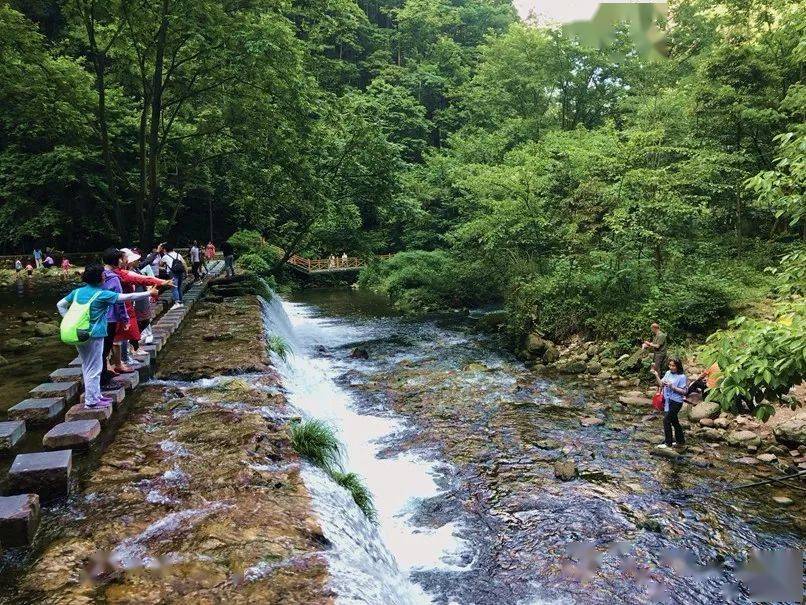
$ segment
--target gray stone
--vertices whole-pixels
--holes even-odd
[[[761,439],[757,434],[752,431],[746,430],[742,430],[740,431],[735,431],[727,434],[726,439],[727,443],[737,446],[738,445],[748,446],[753,445],[757,447],[761,444]]]
[[[69,363],[69,367],[80,367],[82,366],[82,362],[80,357],[76,357]]]
[[[603,419],[595,417],[583,417],[579,419],[581,426],[585,427],[598,426],[604,424],[605,421]]]
[[[530,333],[527,338],[526,343],[526,349],[528,353],[534,356],[541,356],[546,350],[550,343],[537,333]]]
[[[52,449],[89,446],[99,435],[101,429],[100,422],[96,419],[91,420],[77,420],[60,423],[54,427],[43,436],[43,445],[47,448]]]
[[[586,363],[580,360],[570,360],[557,366],[558,370],[563,373],[568,374],[581,374],[586,372],[587,367]]]
[[[123,387],[128,390],[135,388],[139,383],[139,372],[130,372],[128,373],[120,374],[112,379],[113,380],[109,383],[117,388]]]
[[[51,373],[50,376],[51,381],[56,382],[63,382],[82,381],[82,367],[68,367],[66,368],[60,368]]]
[[[26,431],[25,421],[19,420],[0,422],[0,452],[6,453],[10,452],[24,435]]]
[[[755,465],[759,463],[759,462],[756,458],[748,456],[744,456],[746,457],[741,457],[735,460],[735,462],[742,464],[749,465]]]
[[[39,496],[35,494],[21,494],[12,496],[0,497],[0,544],[5,547],[16,547],[30,544],[38,528],[40,520],[40,509]]]
[[[50,397],[46,398],[29,398],[15,405],[8,410],[8,415],[15,420],[22,420],[29,424],[36,425],[46,424],[60,414],[64,408],[64,399],[60,397]]]
[[[562,445],[559,441],[549,438],[538,441],[534,444],[537,448],[547,450],[559,449]]]
[[[30,341],[17,338],[8,338],[2,346],[2,350],[7,352],[18,353],[24,352],[32,347],[32,343]]]
[[[711,427],[715,426],[715,420],[710,418],[703,418],[699,420],[699,425],[707,427]]]
[[[88,408],[83,403],[72,406],[66,413],[65,418],[66,422],[82,420],[96,420],[102,423],[106,422],[111,416],[113,411],[113,406]]]
[[[697,404],[689,410],[689,418],[693,421],[698,421],[703,418],[713,418],[717,417],[720,411],[720,407],[718,403],[714,402],[706,402],[708,401]]]
[[[728,429],[731,423],[730,419],[721,416],[713,420],[713,426],[717,428]]]
[[[796,415],[784,421],[773,428],[773,432],[777,441],[791,447],[797,447],[802,445],[806,445],[806,411],[802,411]]]
[[[775,496],[771,499],[776,503],[783,506],[788,506],[794,503],[794,502],[791,498],[784,496]]]
[[[757,459],[762,462],[769,463],[775,462],[777,459],[777,455],[770,453],[763,453],[756,456]]]
[[[630,406],[650,408],[652,400],[638,393],[626,393],[619,396],[618,400],[621,404]]]
[[[681,453],[671,447],[666,448],[662,448],[654,447],[651,451],[651,455],[668,459],[677,460],[682,458]]]
[[[559,460],[554,463],[554,472],[555,478],[564,481],[569,481],[577,478],[578,474],[577,466],[573,460],[566,459],[564,460]]]
[[[549,343],[543,355],[543,358],[546,363],[554,363],[558,361],[560,357],[560,354],[558,349],[553,343]]]
[[[139,350],[149,354],[149,357],[153,360],[157,358],[158,349],[155,345],[151,344],[146,345],[141,345]]]
[[[595,375],[600,373],[602,368],[601,363],[595,360],[592,360],[587,363],[586,371],[590,374]]]
[[[34,331],[38,336],[43,337],[53,336],[60,333],[60,327],[54,324],[41,322],[37,322],[34,327]]]
[[[32,389],[29,393],[34,397],[47,398],[62,397],[65,403],[71,403],[73,399],[77,397],[79,390],[79,385],[75,382],[50,382],[41,384]]]
[[[17,455],[9,472],[9,490],[15,494],[36,493],[43,499],[67,495],[69,478],[72,468],[72,451],[67,449],[58,451]]]
[[[724,437],[725,431],[720,429],[706,427],[703,429],[701,434],[705,440],[710,441],[721,441]]]
[[[101,392],[103,396],[111,399],[113,403],[118,404],[122,403],[125,398],[125,387],[120,386],[110,385],[109,387],[103,388]]]

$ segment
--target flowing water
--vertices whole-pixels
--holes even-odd
[[[314,468],[304,475],[326,534],[334,545],[330,561],[334,587],[341,603],[642,603],[658,601],[694,603],[750,602],[745,589],[737,584],[738,570],[750,549],[803,548],[804,508],[798,492],[776,487],[728,493],[709,499],[708,489],[754,477],[731,460],[739,455],[704,444],[712,460],[709,468],[670,463],[647,455],[659,432],[658,420],[612,407],[613,396],[586,384],[533,374],[491,340],[469,330],[466,322],[447,317],[414,320],[397,317],[384,298],[345,290],[308,290],[285,301],[275,296],[265,309],[267,330],[285,337],[294,352],[286,361],[274,358],[292,404],[305,415],[325,419],[337,428],[345,447],[345,467],[360,474],[373,493],[378,511],[377,527],[363,520],[347,494]],[[580,468],[580,479],[565,484],[553,478],[553,461],[573,459]],[[785,493],[796,499],[796,506],[786,509],[769,504],[772,493]],[[602,426],[580,426],[582,416],[604,420]],[[351,353],[355,348],[367,350],[368,358]]]

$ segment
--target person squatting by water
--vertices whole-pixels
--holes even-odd
[[[109,407],[112,400],[101,395],[101,376],[106,364],[104,352],[109,324],[108,315],[115,305],[146,298],[157,293],[155,287],[143,292],[123,294],[103,287],[107,282],[105,267],[92,263],[85,268],[82,279],[87,284],[73,290],[57,303],[57,309],[63,318],[73,301],[83,304],[90,303],[90,338],[76,347],[82,364],[82,372],[85,391],[85,407]]]
[[[683,446],[685,442],[683,429],[678,419],[678,415],[683,405],[685,397],[688,391],[687,386],[688,380],[684,372],[682,362],[678,357],[667,362],[669,368],[661,379],[656,367],[651,368],[658,386],[662,388],[664,403],[664,443],[656,446],[661,449],[670,447],[674,445]]]

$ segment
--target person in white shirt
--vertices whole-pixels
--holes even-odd
[[[200,278],[201,256],[201,252],[197,241],[194,240],[192,247],[190,249],[190,259],[192,267],[192,272],[196,281]]]
[[[182,293],[182,285],[187,272],[186,263],[180,254],[174,250],[172,245],[164,243],[163,248],[165,253],[161,259],[166,268],[174,284],[172,292],[175,306],[183,306]]]

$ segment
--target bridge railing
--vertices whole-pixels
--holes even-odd
[[[308,259],[297,255],[293,255],[288,262],[292,265],[301,269],[306,272],[325,271],[333,271],[351,269],[358,269],[362,268],[368,264],[368,259],[360,257],[349,257],[345,258],[341,257],[318,259]],[[392,254],[376,255],[375,258],[386,259],[391,258]]]

